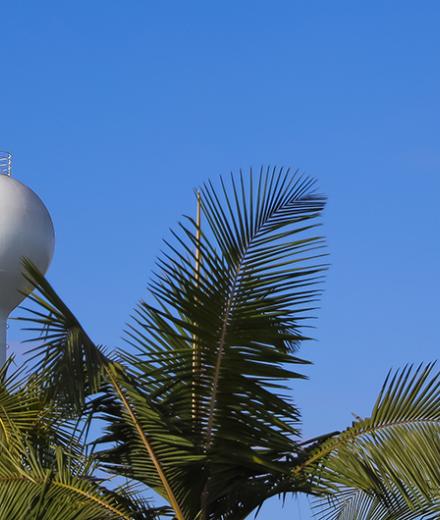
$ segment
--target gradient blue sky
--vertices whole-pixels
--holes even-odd
[[[388,368],[439,357],[439,267],[440,253],[438,204],[440,193],[440,3],[436,1],[289,1],[155,2],[144,0],[2,1],[0,37],[0,148],[14,152],[14,175],[31,186],[43,197],[52,213],[59,241],[49,278],[97,341],[116,346],[131,309],[143,293],[163,236],[182,214],[194,209],[193,188],[206,179],[236,168],[263,164],[291,165],[317,177],[330,202],[324,219],[332,263],[315,335],[318,340],[305,346],[302,354],[316,363],[308,370],[311,380],[294,385],[295,398],[304,410],[304,433],[309,436],[343,427],[352,421],[352,412],[367,415]],[[276,501],[265,506],[261,519],[310,519],[306,500],[288,500],[284,511]],[[15,349],[22,335],[13,323],[9,339]]]

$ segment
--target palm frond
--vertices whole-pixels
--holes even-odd
[[[249,478],[272,471],[283,472],[282,456],[294,451],[299,419],[298,410],[285,394],[287,380],[303,378],[302,374],[291,367],[308,363],[295,355],[301,341],[308,338],[304,332],[305,320],[313,312],[319,293],[315,286],[325,268],[322,262],[322,238],[314,233],[325,199],[314,193],[313,180],[276,168],[261,171],[255,180],[254,174],[231,176],[229,196],[226,183],[221,179],[218,192],[210,182],[199,190],[204,222],[201,230],[191,217],[181,226],[158,261],[159,270],[149,288],[156,303],[141,302],[128,332],[130,344],[136,348],[136,355],[123,353],[124,360],[151,391],[156,402],[167,409],[170,417],[177,417],[191,425],[193,443],[204,453],[211,455],[209,467],[200,472],[200,478],[210,483],[203,496],[217,496],[217,491],[209,474],[222,474],[224,489],[231,483],[227,479],[244,471]],[[193,348],[197,350],[197,361],[194,365]],[[218,469],[212,464],[217,457]]]
[[[148,405],[148,395],[141,393],[137,394],[122,366],[109,358],[103,351],[94,344],[77,320],[46,280],[32,265],[27,264],[28,277],[35,285],[39,293],[30,297],[41,309],[28,309],[30,316],[19,318],[32,324],[32,330],[38,335],[30,340],[38,343],[35,348],[36,370],[33,377],[45,395],[45,400],[56,408],[76,414],[81,418],[86,406],[92,418],[99,402],[112,403],[104,412],[108,419],[114,412],[115,428],[118,429],[116,415],[128,420],[131,440],[137,439],[140,444],[135,446],[137,457],[129,476],[148,484],[165,497],[169,502],[179,520],[184,518],[168,476],[170,469],[163,466],[172,466],[170,460],[182,464],[182,457],[191,460],[190,453],[181,451],[173,456],[170,445],[176,446],[177,435],[168,434],[167,424],[162,425],[162,430],[157,429],[162,420],[158,411]],[[140,465],[143,471],[141,477],[136,470]],[[180,442],[184,445],[190,445],[183,437]],[[106,458],[103,452],[100,460],[105,462]],[[69,403],[75,406],[69,411]],[[153,424],[153,432],[149,431]],[[91,400],[95,395],[96,401]]]
[[[48,401],[57,401],[59,406],[64,406],[64,414],[74,416],[82,413],[88,397],[97,392],[103,380],[104,367],[109,361],[103,349],[99,347],[91,340],[74,315],[58,295],[47,280],[30,261],[24,260],[24,275],[35,290],[29,298],[35,305],[30,308],[21,308],[27,312],[25,316],[15,318],[26,324],[25,330],[34,335],[26,342],[35,345],[31,351],[30,365],[30,372],[37,378],[47,394]]]
[[[79,455],[80,451],[73,425],[67,422],[62,410],[47,401],[35,376],[27,377],[23,367],[12,372],[12,357],[6,364],[1,370],[0,381],[0,441],[11,450],[15,449],[15,440],[17,433],[37,451],[43,459],[46,455],[48,446],[57,445],[72,453]]]
[[[108,470],[142,482],[154,489],[169,502],[178,520],[188,519],[184,506],[187,489],[183,484],[184,471],[181,469],[204,458],[194,453],[193,447],[190,441],[180,434],[175,425],[164,419],[160,409],[152,403],[149,395],[142,390],[142,386],[138,384],[116,365],[109,365],[106,370],[109,383],[104,396],[96,400],[97,408],[103,411],[102,417],[107,423],[107,434],[98,442],[109,442],[116,443],[116,447],[111,449],[107,458],[105,450],[99,453],[99,458]]]
[[[330,520],[356,518],[360,520],[373,518],[379,520],[396,518],[408,520],[422,518],[436,518],[440,510],[440,414],[440,374],[433,363],[416,368],[409,366],[388,376],[375,405],[370,418],[359,420],[344,432],[323,444],[304,464],[302,469],[313,467],[312,471],[316,485],[331,492],[330,502],[319,503],[318,510],[322,518]]]
[[[23,438],[18,430],[14,433],[14,446],[8,445],[0,441],[0,517],[21,520],[51,520],[55,518],[66,520],[150,520],[157,519],[156,511],[147,507],[138,511],[136,502],[132,502],[126,494],[107,490],[93,475],[92,466],[84,460],[82,464],[75,458],[73,459],[59,447],[47,448],[54,453],[42,459],[39,452]]]
[[[28,389],[24,387],[21,370],[17,370],[10,374],[13,359],[11,357],[7,362],[0,370],[0,440],[4,443],[9,444],[13,433],[18,430],[23,433],[33,431],[43,419],[46,414],[41,404],[41,400]]]

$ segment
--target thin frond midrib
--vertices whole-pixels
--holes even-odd
[[[239,258],[237,259],[235,272],[232,279],[224,315],[218,346],[218,352],[213,377],[212,389],[208,414],[208,420],[205,446],[205,450],[209,450],[212,444],[215,412],[220,375],[222,362],[224,354],[227,333],[236,304],[236,297],[240,289],[244,274],[243,269],[248,254],[253,242],[258,239],[260,235],[264,233],[266,226],[270,224],[271,219],[275,218],[278,213],[292,202],[291,198],[287,202],[283,200],[276,206],[256,228],[241,249]]]
[[[362,422],[357,424],[358,431],[354,432],[353,429],[348,430],[342,433],[339,439],[335,439],[328,447],[320,450],[309,459],[292,470],[292,475],[297,475],[309,466],[330,454],[341,446],[346,444],[358,438],[364,437],[386,429],[392,429],[401,426],[408,426],[422,424],[428,424],[439,425],[440,421],[433,419],[422,419],[398,421],[391,423],[382,424],[377,426],[372,426],[362,429]],[[364,424],[372,420],[370,419],[364,419]]]
[[[134,426],[139,438],[152,462],[164,488],[170,503],[174,510],[177,520],[185,520],[185,518],[179,503],[159,459],[150,441],[139,422],[135,412],[132,408],[120,385],[112,373],[110,369],[107,369],[107,373],[110,381],[119,397]]]
[[[208,420],[205,445],[205,451],[208,451],[212,445],[215,414],[217,402],[217,396],[222,362],[224,355],[227,334],[236,303],[236,297],[240,289],[244,274],[243,269],[248,254],[253,242],[265,231],[264,229],[283,207],[292,202],[292,198],[286,200],[281,200],[277,206],[257,225],[252,235],[248,237],[240,252],[236,265],[235,272],[232,279],[225,309],[223,322],[220,333],[216,363],[213,376],[213,380],[208,415]],[[208,486],[209,477],[202,494],[201,520],[205,520],[207,512]]]
[[[53,481],[54,486],[66,489],[73,493],[83,497],[84,498],[97,504],[101,507],[117,515],[125,520],[132,520],[132,518],[119,510],[110,504],[95,496],[83,490],[69,484],[58,481]]]
[[[100,498],[86,491],[67,483],[57,480],[52,480],[52,486],[67,490],[86,499],[95,503],[104,509],[110,511],[125,520],[132,520],[130,516],[128,516],[123,512]],[[45,484],[45,479],[32,478],[29,474],[25,476],[16,476],[0,477],[0,482],[4,483],[17,482],[28,482],[34,485]]]

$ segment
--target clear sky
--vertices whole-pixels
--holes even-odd
[[[439,329],[440,67],[440,3],[436,1],[226,1],[218,2],[125,0],[28,1],[6,0],[1,5],[0,48],[0,148],[14,152],[14,175],[37,190],[51,210],[57,231],[57,250],[49,278],[98,342],[120,346],[121,331],[135,302],[142,296],[162,238],[181,215],[194,210],[193,187],[228,170],[263,164],[290,165],[317,177],[330,202],[324,219],[332,265],[315,333],[317,341],[304,346],[302,353],[316,364],[308,370],[311,380],[294,385],[293,392],[302,409],[306,437],[340,428],[352,422],[352,412],[366,416],[389,368],[439,357]],[[261,512],[261,519],[310,519],[306,500],[293,500],[282,507],[273,501]],[[9,340],[15,350],[22,335],[12,323]]]

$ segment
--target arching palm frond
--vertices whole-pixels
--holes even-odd
[[[432,364],[416,368],[409,367],[388,376],[370,418],[358,421],[338,436],[329,440],[313,453],[305,465],[315,466],[314,475],[316,485],[331,492],[331,500],[318,503],[318,516],[323,519],[334,520],[393,520],[435,519],[440,516],[440,374]]]
[[[298,410],[285,394],[287,380],[304,377],[291,367],[307,363],[295,355],[299,343],[306,338],[303,331],[304,320],[309,317],[319,293],[314,286],[325,266],[321,265],[322,239],[313,233],[324,204],[324,197],[314,194],[313,181],[283,170],[268,169],[255,176],[231,176],[229,196],[227,184],[222,179],[219,191],[207,183],[199,192],[204,222],[201,231],[193,219],[182,225],[158,262],[159,270],[150,287],[155,303],[142,302],[136,312],[129,333],[131,343],[136,349],[136,354],[122,354],[134,376],[150,388],[152,397],[170,419],[177,418],[185,423],[187,433],[200,453],[209,457],[196,476],[192,475],[192,502],[196,508],[200,507],[199,498],[202,493],[202,518],[222,514],[222,494],[236,485],[275,473],[281,476],[286,469],[284,457],[296,449],[295,439],[299,417]]]
[[[186,499],[192,486],[186,479],[188,468],[200,462],[204,457],[197,454],[192,443],[179,429],[180,420],[170,421],[152,401],[151,396],[143,388],[142,382],[137,382],[117,365],[107,367],[108,384],[104,389],[105,393],[95,401],[95,407],[101,413],[100,417],[106,421],[106,434],[100,439],[99,443],[111,443],[112,448],[99,452],[98,457],[104,468],[116,474],[123,475],[144,483],[164,497],[172,508],[177,519],[191,518]]]
[[[43,392],[35,377],[26,377],[25,370],[21,369],[12,372],[12,357],[0,371],[0,440],[12,453],[16,448],[16,438],[17,434],[29,444],[39,455],[43,461],[48,454],[47,447],[57,445],[74,454],[80,455],[80,450],[77,441],[74,425],[67,423],[61,409],[46,400]]]
[[[157,519],[156,511],[146,504],[134,499],[124,488],[113,491],[107,490],[94,476],[93,468],[96,463],[88,460],[76,434],[76,430],[63,415],[63,406],[60,410],[56,402],[50,402],[41,387],[39,377],[25,377],[25,370],[19,370],[11,373],[11,359],[0,371],[0,518],[47,520],[55,518],[103,520],[124,519]]]
[[[117,465],[116,473],[134,478],[149,485],[168,501],[178,520],[184,520],[182,500],[187,489],[175,467],[185,461],[188,465],[201,458],[200,454],[193,454],[191,441],[181,437],[150,399],[147,386],[144,392],[130,376],[122,365],[104,354],[103,350],[94,344],[75,317],[62,301],[44,277],[32,266],[28,264],[28,278],[32,280],[38,293],[31,298],[41,309],[30,309],[31,315],[20,319],[31,322],[35,337],[30,340],[37,343],[34,381],[39,385],[48,403],[53,403],[54,407],[67,412],[67,418],[76,417],[86,420],[94,417],[94,413],[98,411],[101,417],[113,421],[105,438],[115,443],[117,452],[121,451],[117,444],[122,444],[127,436],[135,454],[133,459],[130,453]],[[103,450],[100,458],[106,469],[113,468],[112,462]],[[123,428],[115,421],[116,417],[122,418]],[[65,388],[61,385],[64,378],[68,379]],[[50,311],[46,316],[41,310]],[[84,411],[92,415],[84,417]],[[130,472],[126,469],[129,461]]]
[[[26,342],[33,345],[30,371],[38,381],[48,401],[56,401],[59,408],[62,408],[65,415],[74,417],[82,415],[88,396],[95,394],[99,389],[103,380],[104,368],[110,362],[103,349],[92,341],[72,312],[59,296],[47,280],[32,263],[24,259],[24,275],[35,289],[28,299],[35,304],[32,308],[21,308],[28,313],[15,319],[27,324],[25,330],[34,335]]]
[[[43,422],[45,415],[48,415],[44,409],[40,399],[30,391],[23,387],[23,381],[21,371],[16,371],[11,374],[12,358],[10,358],[6,364],[0,369],[0,441],[6,444],[10,444],[14,432],[19,431],[25,433],[33,431],[37,426]]]
[[[54,462],[49,465],[43,463],[38,452],[16,432],[14,439],[14,449],[0,441],[0,518],[22,520],[51,520],[58,518],[65,520],[150,520],[158,518],[155,510],[145,507],[138,511],[136,502],[132,502],[122,493],[116,493],[108,490],[94,478],[89,464],[85,461],[80,465],[77,457],[73,460],[63,452],[62,447],[52,448],[54,453],[45,459]]]

